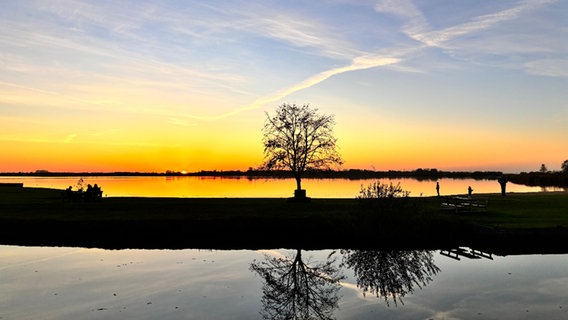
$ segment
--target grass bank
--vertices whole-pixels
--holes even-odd
[[[505,198],[498,195],[480,195],[489,199],[488,212],[458,214],[440,210],[440,199],[433,197],[398,199],[389,205],[363,202],[356,199],[314,199],[309,203],[292,203],[283,198],[157,198],[115,197],[104,198],[99,202],[74,202],[61,200],[61,190],[35,188],[0,187],[0,243],[23,245],[51,245],[114,248],[215,248],[223,249],[290,248],[316,249],[331,248],[396,249],[437,249],[464,246],[474,247],[497,253],[568,252],[568,194],[558,193],[509,194]]]

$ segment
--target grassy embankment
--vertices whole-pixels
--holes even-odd
[[[200,198],[196,199],[164,198],[105,198],[98,202],[71,202],[61,200],[61,190],[34,188],[0,187],[0,244],[81,246],[111,248],[269,248],[282,247],[311,249],[324,248],[370,248],[381,249],[404,248],[444,248],[460,246],[469,246],[508,252],[535,252],[544,246],[544,251],[553,252],[568,251],[568,194],[508,194],[505,198],[498,195],[479,195],[489,198],[488,212],[458,214],[440,210],[440,200],[435,197],[400,199],[392,206],[405,208],[394,213],[380,205],[370,205],[355,199],[314,199],[309,203],[292,203],[282,199],[250,198]]]

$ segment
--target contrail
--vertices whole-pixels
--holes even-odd
[[[237,109],[214,117],[192,117],[190,118],[201,120],[217,120],[235,115],[242,112],[261,108],[262,106],[279,100],[298,91],[309,88],[326,80],[335,75],[347,72],[385,66],[398,63],[401,59],[376,56],[360,56],[362,57],[355,58],[350,65],[332,69],[316,74],[290,87],[281,90],[269,95],[259,98],[249,105]]]
[[[429,46],[438,47],[449,41],[461,36],[467,35],[477,31],[487,29],[499,23],[515,19],[523,13],[537,7],[556,2],[558,0],[538,0],[536,1],[523,1],[518,6],[497,12],[477,17],[468,22],[440,30],[428,32],[409,34],[412,38]]]
[[[420,42],[421,45],[401,50],[399,49],[393,49],[396,53],[380,55],[367,55],[354,58],[350,65],[327,70],[314,75],[290,87],[278,91],[272,94],[261,97],[248,105],[220,115],[211,117],[193,117],[191,118],[202,120],[216,120],[232,116],[246,111],[258,109],[265,105],[279,100],[285,97],[301,90],[307,89],[324,81],[336,75],[347,72],[373,68],[397,64],[402,61],[402,57],[430,46],[434,46],[438,47],[451,40],[480,30],[487,29],[499,23],[517,18],[518,16],[527,11],[550,3],[557,2],[557,0],[540,0],[536,1],[523,1],[518,6],[490,14],[479,16],[468,22],[440,30],[430,31],[423,30],[423,27],[427,26],[425,19],[419,12],[414,11],[408,16],[419,20],[412,28],[408,28],[407,33],[410,37]],[[415,8],[410,3],[407,3],[407,7]]]

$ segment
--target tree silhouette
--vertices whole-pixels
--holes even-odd
[[[263,308],[260,312],[264,319],[332,319],[333,312],[338,306],[338,292],[340,288],[339,283],[344,277],[336,266],[336,259],[333,251],[325,262],[310,265],[309,261],[305,263],[302,259],[301,250],[297,250],[295,257],[285,258],[265,255],[265,260],[258,262],[256,260],[251,263],[251,270],[261,276],[264,282],[262,302]]]
[[[433,256],[431,251],[375,251],[353,250],[343,250],[344,258],[342,265],[346,266],[354,271],[358,287],[362,289],[364,293],[369,292],[379,298],[382,296],[387,304],[389,304],[389,297],[391,297],[396,306],[398,302],[404,304],[401,298],[414,291],[415,286],[421,288],[429,283],[434,275],[441,270],[433,263]]]
[[[568,174],[568,160],[565,160],[561,165],[561,171],[564,173]]]
[[[296,197],[305,196],[305,192],[301,192],[301,179],[304,172],[309,169],[328,168],[336,164],[342,164],[342,160],[337,150],[336,139],[333,132],[333,127],[335,123],[333,116],[318,114],[318,109],[305,105],[300,106],[283,104],[276,109],[275,115],[271,117],[266,113],[267,118],[263,130],[264,158],[264,166],[268,169],[288,169],[292,171],[297,186]]]

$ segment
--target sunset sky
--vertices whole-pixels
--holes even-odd
[[[263,157],[261,130],[266,116],[282,103],[309,104],[325,114],[335,114],[335,131],[346,168],[413,170],[417,168],[436,168],[442,170],[498,170],[507,172],[536,171],[543,162],[550,170],[559,170],[561,162],[568,159],[568,1],[411,0],[243,1],[26,1],[0,0],[0,172],[45,170],[56,171],[146,171],[153,172],[246,169],[260,165]]]

